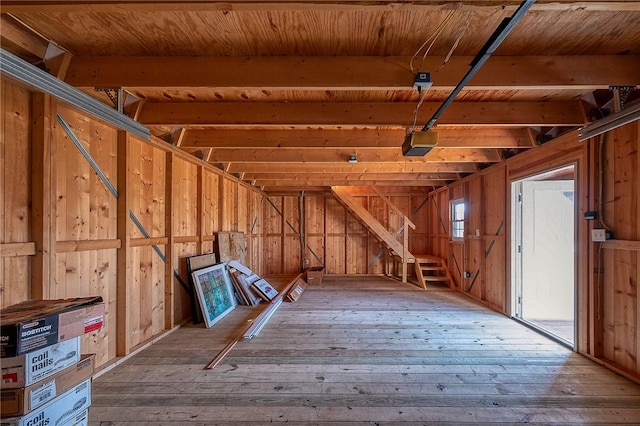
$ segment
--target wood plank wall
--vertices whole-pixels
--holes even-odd
[[[305,194],[270,194],[265,203],[263,222],[264,249],[263,267],[267,274],[298,273],[305,267],[325,267],[328,274],[392,274],[396,272],[386,256],[382,246],[368,230],[329,193],[307,193]],[[416,225],[416,230],[410,230],[410,252],[418,254],[425,253],[428,245],[428,194],[406,194],[390,195],[389,200],[402,210]],[[373,191],[363,188],[356,192],[355,197],[378,221],[394,233],[403,226],[403,218]],[[302,257],[301,240],[305,242],[304,257]],[[402,233],[397,233],[397,239],[402,242]],[[304,223],[301,228],[300,216],[304,216]],[[305,214],[299,213],[302,208]]]
[[[30,217],[29,213],[30,187],[31,149],[29,128],[31,121],[31,95],[28,91],[2,81],[0,89],[2,108],[0,128],[0,285],[0,304],[4,306],[20,302],[29,296],[29,255],[33,254],[35,248],[30,242]]]
[[[638,288],[640,279],[640,120],[611,132],[602,139],[602,162],[604,171],[603,192],[603,223],[614,232],[615,241],[605,242],[595,255],[596,259],[595,270],[601,271],[601,276],[594,275],[595,287],[601,289],[601,313],[602,323],[598,328],[602,333],[601,356],[624,370],[640,372],[640,300]],[[599,156],[599,150],[595,149],[595,157]]]
[[[610,367],[635,378],[640,378],[640,299],[637,294],[640,277],[640,125],[636,122],[610,132],[602,141],[603,186],[601,214],[606,224],[615,234],[615,239],[601,244],[591,242],[590,229],[601,227],[599,223],[583,220],[585,211],[598,210],[598,163],[600,156],[597,139],[580,143],[575,131],[429,194],[428,211],[428,253],[438,255],[447,261],[457,289],[505,315],[511,315],[510,243],[511,227],[511,182],[535,174],[570,164],[576,164],[577,240],[577,297],[578,351],[601,361]],[[461,198],[466,201],[465,237],[463,242],[450,241],[449,202]]]
[[[260,272],[261,244],[262,193],[233,177],[159,140],[144,141],[111,127],[43,94],[34,93],[2,80],[2,114],[0,152],[2,179],[0,186],[0,303],[3,307],[31,298],[60,298],[101,295],[106,303],[106,326],[98,332],[83,337],[82,351],[97,354],[97,365],[103,365],[157,336],[191,316],[189,296],[173,275],[175,269],[186,280],[184,257],[191,255],[212,252],[215,232],[223,230],[240,231],[247,233],[249,266]],[[117,191],[117,198],[98,177],[57,119],[62,118]],[[139,222],[149,238],[135,224],[133,218]]]

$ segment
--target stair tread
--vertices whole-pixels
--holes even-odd
[[[445,276],[423,276],[423,279],[426,281],[448,281],[448,278]]]

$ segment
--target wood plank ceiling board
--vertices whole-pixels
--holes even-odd
[[[327,173],[339,184],[369,182],[390,187],[415,178],[414,173],[447,173],[446,179],[424,178],[433,184],[454,180],[509,155],[534,147],[536,135],[558,134],[588,122],[588,109],[606,104],[609,85],[640,85],[640,2],[595,0],[538,0],[438,121],[439,147],[423,158],[403,158],[400,150],[406,131],[423,126],[470,67],[470,63],[500,22],[514,13],[521,0],[438,1],[337,1],[291,2],[286,0],[205,2],[199,1],[24,1],[2,0],[3,25],[0,29],[4,47],[14,45],[14,54],[26,40],[39,40],[36,50],[50,42],[72,55],[65,81],[111,106],[104,92],[95,92],[94,87],[124,87],[129,105],[125,111],[150,128],[152,135],[258,185],[266,173],[293,174],[271,186],[279,191],[305,184],[305,188],[324,188],[317,173]],[[412,88],[416,71],[431,72],[432,88],[420,93]],[[352,153],[358,156],[357,165],[346,162]],[[32,48],[21,54],[34,61]],[[440,33],[419,50],[440,26]],[[423,103],[413,116],[420,98]]]

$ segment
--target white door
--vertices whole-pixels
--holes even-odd
[[[574,179],[559,179],[541,180],[543,177],[534,177],[514,183],[514,251],[515,311],[516,317],[527,322],[564,341],[573,346],[575,338],[575,224]]]

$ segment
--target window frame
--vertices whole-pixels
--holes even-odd
[[[450,201],[450,213],[449,217],[450,227],[450,235],[451,241],[455,241],[459,242],[464,241],[465,222],[466,214],[466,204],[464,198],[458,198]],[[457,213],[456,206],[463,205],[462,218],[457,218],[456,213]],[[457,224],[461,225],[461,227],[456,227]]]

